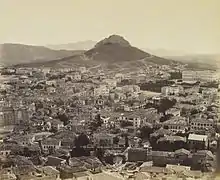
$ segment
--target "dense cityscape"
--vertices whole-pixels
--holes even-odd
[[[132,72],[108,70],[99,67],[55,68],[41,67],[37,68],[29,67],[1,67],[0,121],[1,131],[0,158],[0,179],[23,179],[85,179],[89,180],[104,179],[133,179],[137,180],[146,179],[211,179],[217,169],[217,151],[219,144],[220,128],[218,118],[219,113],[218,84],[219,80],[215,71],[205,70],[190,70],[181,64],[173,66],[153,64]]]
[[[220,0],[89,0],[0,0],[0,140],[0,180],[220,180],[220,20]]]

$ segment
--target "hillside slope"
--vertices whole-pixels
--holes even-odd
[[[93,48],[97,42],[89,40],[87,41],[82,41],[74,43],[61,44],[49,45],[45,46],[47,47],[54,50],[72,50],[70,51],[75,50],[73,51],[78,50],[88,50]]]
[[[125,66],[129,69],[129,65],[132,66],[138,66],[142,65],[144,60],[147,63],[152,63],[164,65],[169,65],[173,63],[176,63],[176,61],[169,60],[167,59],[154,56],[139,49],[130,45],[130,43],[122,37],[117,35],[112,35],[102,40],[95,45],[95,47],[89,50],[82,54],[63,58],[54,61],[44,62],[43,63],[39,62],[30,64],[26,64],[25,66],[33,66],[62,67],[79,66],[77,65],[90,66],[98,65],[116,67],[120,66],[121,67]]]
[[[13,65],[23,63],[30,63],[38,61],[38,62],[41,61],[41,62],[46,61],[53,59],[58,59],[76,54],[78,54],[82,51],[71,51],[61,50],[57,51],[41,46],[35,46],[19,44],[12,44],[8,43],[6,44],[1,44],[0,47],[0,62],[5,65]]]

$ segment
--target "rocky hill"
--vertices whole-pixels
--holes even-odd
[[[125,66],[129,69],[129,66],[139,66],[148,63],[152,63],[164,65],[169,65],[177,62],[152,55],[132,46],[129,42],[122,37],[117,35],[112,35],[104,39],[99,42],[91,49],[79,55],[75,55],[58,59],[60,60],[54,60],[46,62],[38,62],[24,65],[27,66],[35,66],[62,67],[79,66],[77,65],[90,66],[100,65],[102,66],[121,67]]]

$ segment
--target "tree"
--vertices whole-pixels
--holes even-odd
[[[66,114],[64,113],[62,114],[58,114],[58,117],[60,120],[61,121],[64,123],[64,126],[68,124],[69,120]]]
[[[172,118],[174,116],[172,114],[169,114],[165,115],[160,118],[160,122],[164,122]]]
[[[166,111],[171,108],[176,104],[176,100],[175,99],[171,100],[167,99],[169,98],[165,98],[161,100],[160,103],[159,108],[159,112],[161,112],[165,114]]]
[[[90,142],[88,136],[86,134],[82,133],[77,137],[76,136],[75,142],[75,146],[78,147],[87,146],[89,143]]]
[[[98,116],[97,114],[94,120],[90,122],[89,127],[92,131],[96,131],[98,128],[99,127],[103,124],[103,120],[102,122],[101,118],[99,113]]]
[[[96,119],[97,126],[101,126],[103,122],[101,119],[101,115],[99,114],[97,114],[95,119]]]
[[[97,149],[96,149],[95,153],[96,157],[100,158],[98,159],[101,160],[102,160],[104,156],[104,150],[100,148],[99,148]]]
[[[30,153],[28,147],[24,147],[23,153],[24,151],[24,156],[29,157],[30,157]]]
[[[147,125],[140,128],[140,138],[147,138],[148,139],[149,138],[151,133],[153,133],[153,131],[152,127],[151,127]]]
[[[120,127],[124,128],[125,127],[134,125],[133,124],[133,123],[129,121],[120,121]]]
[[[119,138],[117,136],[113,138],[113,144],[118,144],[119,140]]]
[[[191,111],[191,115],[194,115],[199,113],[200,112],[196,109],[192,109]]]
[[[128,136],[125,136],[125,147],[129,147]]]

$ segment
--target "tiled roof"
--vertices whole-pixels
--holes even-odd
[[[175,154],[179,154],[182,153],[187,155],[191,154],[189,153],[191,152],[183,148],[177,150],[176,149]]]
[[[186,142],[186,138],[179,136],[164,136],[166,137],[162,137],[156,142],[167,141],[173,142],[177,141],[181,141]]]

